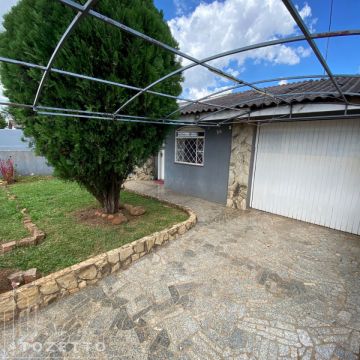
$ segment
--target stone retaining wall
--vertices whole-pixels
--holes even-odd
[[[32,311],[45,306],[67,295],[74,293],[87,286],[95,283],[102,278],[121,269],[125,269],[133,262],[144,256],[155,248],[175,239],[186,232],[196,224],[197,220],[196,214],[192,210],[182,206],[163,201],[186,212],[190,215],[188,219],[169,228],[142,238],[118,248],[96,256],[80,263],[51,274],[7,293],[0,294],[0,319],[6,322],[25,315]]]

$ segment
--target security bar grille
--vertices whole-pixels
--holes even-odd
[[[189,131],[185,130],[183,131],[177,131],[176,134],[175,159],[175,162],[179,163],[195,165],[204,165],[204,153],[205,131]]]
[[[30,109],[42,116],[60,116],[70,118],[81,117],[85,118],[112,121],[141,122],[139,123],[177,125],[184,124],[195,125],[202,124],[206,126],[220,126],[205,120],[205,117],[201,119],[184,121],[170,118],[181,109],[170,114],[163,114],[162,118],[156,119],[148,117],[134,117],[124,113],[124,108],[139,96],[146,93],[176,99],[187,103],[181,108],[185,108],[192,104],[201,104],[212,105],[210,101],[212,94],[200,99],[193,100],[162,93],[150,90],[156,85],[193,67],[200,66],[222,77],[236,83],[212,95],[218,95],[222,92],[231,91],[243,87],[249,87],[263,97],[271,98],[278,104],[282,102],[288,103],[287,94],[278,93],[273,94],[257,86],[262,83],[270,82],[271,79],[261,81],[251,82],[238,78],[220,69],[208,64],[210,61],[256,49],[302,41],[307,41],[327,75],[306,75],[287,77],[288,80],[303,78],[320,78],[330,79],[334,86],[336,92],[333,96],[340,104],[349,105],[348,96],[355,95],[343,91],[337,82],[337,78],[345,75],[333,74],[326,61],[315,44],[315,39],[360,35],[360,29],[335,31],[336,32],[312,33],[302,19],[297,9],[290,0],[281,0],[300,29],[303,35],[277,39],[255,44],[213,55],[204,59],[197,59],[155,39],[91,9],[98,0],[89,0],[83,5],[71,0],[57,0],[76,11],[76,15],[59,40],[46,66],[21,61],[17,59],[11,59],[0,56],[0,62],[9,63],[29,68],[36,68],[44,72],[40,82],[32,104],[22,104],[11,102],[0,102],[0,105],[22,107]],[[53,68],[56,57],[70,36],[73,30],[82,19],[89,16],[93,17],[143,40],[190,61],[189,64],[160,78],[144,88],[116,82]],[[39,104],[43,87],[51,71],[66,76],[97,82],[111,86],[127,88],[138,92],[122,104],[112,113],[97,113],[80,109],[50,108]],[[200,164],[204,161],[201,151],[204,142],[187,139],[178,140],[183,143],[187,141],[188,145],[179,145],[189,150],[183,152],[184,159]],[[239,111],[239,116],[231,118],[231,123],[247,121],[240,117],[244,115],[244,110],[233,106],[221,106],[219,111],[234,110]],[[345,111],[340,117],[344,118],[352,116]],[[246,112],[250,123],[251,110]],[[359,77],[355,73],[347,76]],[[360,104],[350,104],[354,106],[360,106]],[[289,111],[288,118],[292,115]],[[195,153],[199,155],[191,155]]]

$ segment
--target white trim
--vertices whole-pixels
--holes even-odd
[[[344,112],[346,108],[346,105],[338,104],[326,104],[317,103],[313,104],[294,104],[291,111],[293,115],[296,114],[321,113],[341,111]],[[263,109],[256,110],[252,112],[250,118],[255,117],[268,116],[272,116],[285,115],[290,113],[290,105],[282,105],[280,106]],[[231,110],[227,110],[212,114],[208,114],[204,111],[201,116],[207,115],[203,121],[226,120],[237,115],[249,109],[245,107],[238,110],[239,111]],[[199,119],[195,119],[195,114],[185,115],[181,116],[181,121],[194,121]],[[346,110],[359,110],[359,106],[353,106],[349,105]],[[243,114],[245,115],[238,116],[238,118],[248,118],[248,114]],[[296,117],[292,120],[296,121]]]
[[[176,132],[175,133],[175,148],[174,159],[174,163],[179,164],[185,165],[198,166],[203,167],[205,162],[205,133],[205,129],[195,126],[184,126],[174,131]],[[179,161],[177,160],[178,148],[177,150],[178,143],[177,139],[203,139],[202,161],[202,163],[196,163]],[[176,135],[180,132],[202,132],[204,135],[200,136],[188,137],[179,137]],[[197,155],[197,150],[196,152],[196,157]]]
[[[249,205],[250,209],[252,207],[253,197],[254,181],[256,173],[257,158],[258,152],[258,148],[259,134],[261,130],[261,128],[258,124],[256,127],[255,142],[254,151],[255,151],[253,159],[252,169],[251,186],[250,192],[251,190],[250,197]]]
[[[174,163],[179,164],[186,165],[195,166],[202,167],[205,165],[203,164],[199,164],[184,162],[176,161],[175,159]]]

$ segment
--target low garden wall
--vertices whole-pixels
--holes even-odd
[[[34,152],[30,150],[0,150],[0,159],[6,160],[10,158],[14,161],[16,173],[18,175],[24,176],[33,174],[34,175],[53,175],[53,168],[47,165],[45,158],[40,156],[36,156]]]
[[[139,259],[156,248],[174,239],[183,234],[195,225],[197,221],[196,215],[191,209],[160,200],[160,201],[176,207],[188,213],[190,217],[185,221],[177,224],[171,227],[140,239],[116,249],[101,254],[77,264],[46,276],[30,283],[8,292],[0,294],[0,317],[5,322],[10,321],[18,317],[22,317],[30,312],[45,306],[63,297],[76,292],[85,287],[94,284],[100,279],[112,273],[128,267],[135,261]]]

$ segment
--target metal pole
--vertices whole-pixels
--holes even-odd
[[[198,63],[191,64],[187,67],[178,70],[177,73],[184,71],[191,67],[199,65],[207,67],[208,69],[217,73],[219,72],[219,69],[214,68],[214,69],[209,68],[205,62],[210,61],[217,58],[230,55],[233,53],[238,53],[243,51],[247,51],[252,49],[275,45],[283,43],[287,43],[291,42],[300,41],[306,39],[306,36],[302,36],[298,37],[295,37],[267,42],[259,44],[252,45],[242,48],[233,50],[212,56],[201,61],[196,59]],[[360,30],[345,30],[347,31],[316,34],[309,34],[310,38],[312,39],[324,37],[356,35],[360,34]],[[88,12],[92,15],[99,18],[104,21],[114,25],[118,27],[119,23],[100,14],[95,13],[91,8]],[[149,42],[151,38],[155,44],[162,46],[168,46],[165,44],[163,44],[154,39],[140,33],[134,34],[138,32],[130,28],[122,30],[128,31],[134,35],[139,36],[143,38],[147,37]],[[69,0],[60,0],[61,2],[74,5],[72,7],[83,13],[85,12],[84,9],[86,5],[84,7]],[[249,85],[244,81],[240,86],[247,86],[252,85],[252,83],[248,83]],[[52,68],[46,67],[44,72],[48,73],[48,71]],[[79,77],[86,78],[85,76],[79,74],[75,74]],[[260,89],[262,94],[267,96],[269,95]],[[145,88],[146,89],[139,89],[145,92],[151,92]],[[175,75],[174,72],[172,74],[168,74],[167,77]],[[165,79],[157,79],[157,83]],[[223,73],[225,77],[229,78],[227,74]],[[37,65],[38,68],[43,68],[39,65]],[[67,73],[64,70],[63,74]],[[155,94],[160,96],[160,93]],[[91,0],[88,1],[88,3],[92,1]],[[224,108],[232,109],[228,107]],[[346,101],[346,98],[343,99]]]
[[[306,38],[307,41],[314,52],[319,61],[326,72],[345,103],[347,103],[347,100],[342,91],[339,85],[333,75],[326,61],[322,55],[314,40],[312,39],[311,34],[308,28],[295,7],[290,0],[281,0],[289,12],[300,29]]]
[[[128,122],[146,123],[168,125],[190,125],[217,126],[226,123],[230,125],[237,123],[259,121],[254,119],[243,120],[235,122],[228,122],[232,120],[246,114],[251,115],[251,111],[247,111],[241,114],[237,114],[221,123],[214,123],[215,120],[201,121],[183,121],[160,118],[159,119],[142,116],[120,115],[113,117],[113,113],[108,113],[94,112],[82,110],[60,108],[40,106],[37,108],[42,110],[37,112],[39,115],[56,116],[79,118],[84,118],[104,120],[112,120]],[[33,106],[28,104],[24,104],[0,101],[0,105],[19,107],[21,107],[33,110]],[[315,118],[329,118],[329,116],[319,116]],[[282,117],[278,117],[277,119],[286,119],[286,114]],[[359,117],[359,113],[355,115],[351,114],[348,116]],[[348,94],[358,95],[358,93],[350,93]],[[296,117],[296,119],[300,119],[300,117]],[[353,104],[359,106],[360,104]],[[50,110],[48,111],[41,111],[43,110]]]
[[[200,61],[200,64],[194,63],[190,64],[172,72],[162,77],[150,84],[144,88],[143,93],[147,92],[150,89],[156,85],[184,71],[194,67],[216,59],[239,53],[261,48],[282,44],[296,42],[306,40],[305,36],[297,36],[288,38],[273,40],[252,45],[247,46],[240,48],[213,55],[204,59]],[[314,34],[310,36],[313,38],[324,38],[328,36],[333,37],[337,36],[360,35],[360,29],[354,30],[347,30],[339,32],[326,33]],[[133,101],[134,97],[130,100]],[[138,97],[141,94],[137,94]],[[129,100],[127,103],[131,102]]]
[[[274,95],[263,91],[255,86],[251,86],[249,83],[219,69],[215,67],[208,64],[204,63],[197,59],[183,52],[172,47],[153,38],[131,28],[121,23],[96,12],[92,10],[88,12],[89,14],[105,22],[113,25],[119,28],[124,31],[162,48],[177,55],[187,59],[195,63],[204,67],[222,77],[232,81],[246,85],[252,87],[256,91],[267,96],[271,97],[276,98]],[[59,0],[60,2],[73,8],[79,11],[82,11],[79,5],[70,0]],[[121,106],[114,114],[118,114],[125,106],[139,96],[145,92],[141,91],[135,95]]]
[[[101,120],[114,121],[126,122],[135,123],[149,124],[166,125],[172,125],[176,126],[183,125],[195,125],[195,123],[191,122],[170,121],[169,119],[158,120],[152,119],[154,120],[142,120],[135,117],[130,117],[132,116],[126,117],[118,116],[114,118],[112,114],[109,114],[109,116],[101,116],[86,114],[75,114],[55,112],[39,111],[38,114],[44,116],[58,116],[72,118],[81,118]],[[203,124],[206,126],[217,126],[212,124]]]
[[[0,105],[4,106],[19,107],[26,108],[35,111],[38,115],[54,116],[58,116],[78,118],[86,118],[93,119],[119,121],[128,122],[147,123],[167,125],[195,125],[195,122],[182,122],[175,120],[164,119],[160,119],[145,117],[125,115],[121,116],[114,117],[112,113],[104,113],[87,111],[81,110],[58,108],[42,106],[38,106],[36,111],[33,109],[33,105],[10,102],[0,101]],[[206,126],[216,126],[211,124],[206,124]],[[40,110],[48,110],[50,111],[39,111]]]
[[[271,79],[265,79],[252,82],[252,84],[259,84],[263,83],[274,82],[284,80],[306,79],[321,78],[328,78],[328,76],[326,75],[307,75],[309,76],[304,75],[304,76],[282,77],[275,78]],[[217,95],[233,90],[238,89],[245,86],[245,85],[238,84],[218,91],[196,100],[201,104],[206,104],[201,101],[211,98],[215,95]],[[192,106],[192,104],[187,104],[183,106],[181,106],[176,110],[168,114],[166,117],[168,117],[174,114]],[[337,76],[349,76],[347,75],[334,75]]]
[[[140,91],[144,89],[137,87],[112,81],[105,80],[98,78],[93,77],[71,72],[62,70],[55,68],[51,68],[50,71],[56,73],[63,75],[82,79],[97,82],[108,85],[115,86],[131,90]],[[38,70],[46,71],[47,67],[27,62],[11,59],[4,57],[0,57],[0,62],[9,63],[30,68],[40,69]],[[175,99],[180,101],[187,102],[193,104],[197,104],[200,102],[197,100],[193,100],[164,93],[149,90],[148,93],[159,96]],[[211,106],[218,106],[215,104],[204,102],[203,101],[203,104]],[[219,106],[227,109],[229,107],[223,106]]]
[[[19,107],[32,109],[32,105],[23,104],[19,103],[11,102],[0,101],[0,105],[3,106]]]
[[[52,66],[58,53],[63,46],[65,42],[72,32],[81,19],[86,16],[90,9],[95,3],[98,0],[88,0],[85,5],[81,7],[81,9],[72,21],[62,36],[55,48],[50,58],[45,71],[39,84],[35,98],[33,104],[33,106],[35,109],[45,82],[50,72]]]
[[[151,43],[161,47],[177,55],[185,58],[195,63],[204,67],[220,76],[230,80],[250,87],[254,90],[262,94],[277,99],[276,95],[272,94],[252,85],[248,82],[238,78],[217,68],[203,62],[191,56],[165,44],[155,39],[141,33],[121,23],[107,17],[94,11],[88,12],[101,20],[116,26],[125,31],[133,35],[141,38]],[[135,95],[122,105],[114,114],[118,114],[121,110],[136,98],[146,91],[141,91]],[[58,0],[65,4],[80,11],[82,10],[76,4],[70,0]]]
[[[290,37],[282,39],[273,40],[265,42],[247,46],[241,48],[235,49],[214,55],[202,60],[204,62],[214,60],[226,56],[260,48],[281,44],[306,40],[305,36],[297,36],[295,37]],[[131,89],[139,91],[142,89],[140,88],[134,87],[127,85],[101,79],[83,75],[62,70],[51,68],[50,71],[57,73],[74,77],[102,83]],[[311,37],[312,39],[332,37],[353,36],[360,35],[360,29],[355,29],[353,30],[345,30],[312,34]],[[149,89],[159,83],[177,74],[196,66],[198,64],[190,64],[165,76],[151,84],[143,90],[150,93],[161,96],[160,93],[150,91]],[[39,65],[29,63],[7,58],[0,57],[0,61],[39,69],[45,71],[46,67]],[[241,84],[229,88],[228,90],[234,89],[245,85]],[[82,5],[76,4],[77,7],[81,7]],[[195,101],[197,102],[203,101],[200,99]],[[168,94],[162,94],[164,97]],[[348,75],[340,75],[344,77]],[[214,93],[216,94],[222,93],[220,92]],[[215,94],[213,94],[208,96],[209,97]],[[173,95],[167,95],[170,97]],[[184,99],[186,102],[188,99]]]

